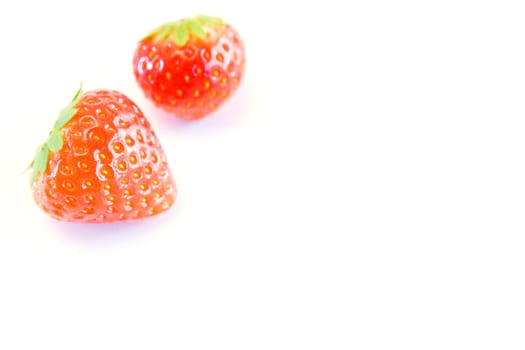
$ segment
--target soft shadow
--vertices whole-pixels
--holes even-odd
[[[174,227],[180,211],[176,201],[173,207],[166,212],[147,218],[141,219],[134,221],[109,223],[105,224],[94,224],[72,223],[57,221],[53,220],[51,224],[53,230],[63,239],[82,246],[87,245],[93,246],[100,245],[102,246],[124,244],[133,241],[147,238],[168,229],[174,231]]]

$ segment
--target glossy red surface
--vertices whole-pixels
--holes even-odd
[[[137,81],[144,93],[156,106],[174,114],[179,117],[188,120],[200,119],[217,109],[225,100],[235,92],[241,81],[244,72],[245,58],[244,46],[237,31],[227,23],[220,27],[204,26],[205,37],[201,39],[190,33],[189,41],[179,48],[172,39],[157,40],[153,37],[148,37],[139,42],[133,60],[134,73]]]
[[[137,219],[161,213],[171,207],[176,197],[175,184],[163,150],[148,121],[137,106],[127,96],[115,91],[98,90],[84,93],[76,107],[77,111],[73,118],[61,129],[64,145],[60,150],[50,153],[46,173],[39,175],[33,185],[33,194],[38,206],[58,220],[81,222],[110,222]]]

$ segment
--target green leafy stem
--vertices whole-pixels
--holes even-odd
[[[204,25],[207,25],[215,27],[220,27],[224,25],[224,22],[219,18],[202,15],[199,15],[194,17],[166,23],[156,29],[145,38],[153,38],[157,41],[164,40],[171,37],[177,46],[183,46],[188,42],[191,33],[200,39],[204,39],[205,35]]]
[[[77,105],[82,94],[82,84],[80,86],[70,103],[66,107],[62,109],[51,131],[50,131],[48,139],[42,144],[38,148],[34,158],[30,166],[32,167],[33,171],[31,183],[35,181],[39,174],[45,173],[48,163],[49,155],[50,151],[59,151],[63,146],[63,139],[61,131],[64,126],[73,118],[77,111],[76,105]]]

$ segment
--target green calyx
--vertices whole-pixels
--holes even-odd
[[[225,24],[220,18],[200,15],[194,17],[166,23],[152,31],[145,39],[152,38],[156,41],[164,40],[170,38],[174,41],[176,45],[182,47],[187,43],[191,35],[193,35],[203,40],[205,36],[205,26],[221,27]]]
[[[48,139],[42,144],[38,148],[34,158],[31,164],[33,171],[31,183],[35,181],[38,175],[45,172],[48,164],[49,154],[50,151],[57,151],[61,149],[63,145],[63,140],[61,130],[72,118],[77,112],[76,106],[79,101],[82,94],[82,85],[81,85],[71,101],[66,107],[62,109],[51,131],[50,131]]]

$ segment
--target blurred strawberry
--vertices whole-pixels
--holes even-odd
[[[134,55],[133,63],[135,76],[146,97],[153,101],[155,105],[183,119],[193,120],[202,118],[215,110],[234,93],[242,79],[245,62],[244,46],[236,30],[219,18],[202,15],[163,24],[140,41]]]

